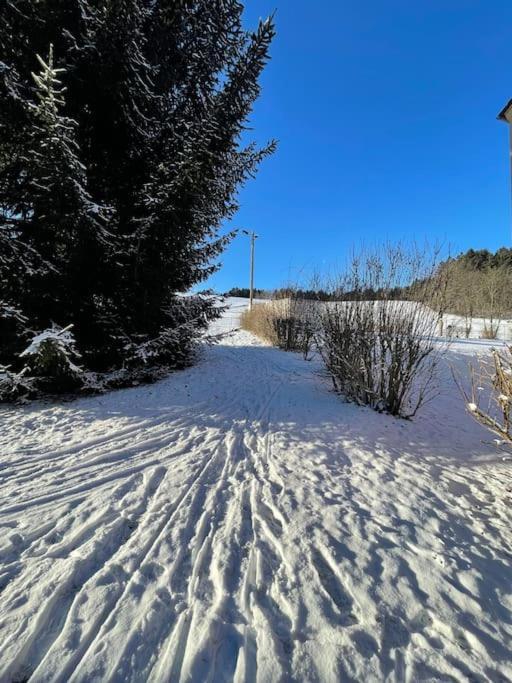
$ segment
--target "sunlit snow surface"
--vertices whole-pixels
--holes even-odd
[[[410,423],[341,402],[321,374],[319,365],[262,345],[248,333],[236,331],[217,346],[205,349],[201,363],[155,384],[61,404],[34,404],[24,408],[0,408],[0,681],[350,681],[506,681],[512,679],[512,499],[512,460],[492,447],[492,438],[466,414],[446,362],[441,396]],[[453,346],[446,360],[462,368],[472,353],[486,351],[486,345],[467,342]],[[244,301],[235,300],[213,332],[235,329]]]

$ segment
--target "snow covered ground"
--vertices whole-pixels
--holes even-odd
[[[451,314],[443,314],[443,329],[451,333],[453,337],[466,338],[466,325],[470,326],[470,332],[468,336],[473,339],[485,338],[485,331],[492,327],[497,328],[497,339],[509,341],[512,340],[512,320],[508,319],[498,319],[491,322],[489,319],[475,317],[469,321],[465,321],[464,317]]]
[[[466,415],[446,365],[441,396],[410,423],[343,403],[330,389],[315,363],[267,347],[245,332],[236,331],[220,345],[206,350],[200,364],[155,384],[65,403],[0,409],[0,681],[81,681],[507,681],[512,679],[512,460],[492,447],[490,436]],[[485,343],[461,342],[451,348],[449,361],[462,366],[472,352],[485,350]],[[243,301],[234,301],[215,331],[235,327]]]

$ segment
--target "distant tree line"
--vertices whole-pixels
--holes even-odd
[[[223,296],[227,297],[250,298],[250,292],[249,288],[244,288],[234,287],[224,293]],[[254,297],[257,298],[264,299],[271,298],[271,294],[269,290],[259,289],[254,289]]]
[[[467,267],[476,270],[484,270],[490,268],[499,268],[503,267],[512,269],[512,248],[501,247],[494,253],[487,250],[476,250],[470,249],[453,260]]]
[[[254,289],[254,297],[261,299],[283,299],[290,298],[306,300],[327,301],[335,299],[335,295],[322,289],[305,289],[290,287],[284,287],[276,289]],[[242,288],[234,287],[223,294],[223,296],[231,297],[250,298],[250,288]]]
[[[436,274],[444,294],[444,306],[445,312],[457,314],[463,317],[466,337],[470,335],[473,317],[484,317],[484,337],[495,338],[498,334],[500,322],[505,318],[512,315],[512,249],[502,247],[494,253],[484,250],[470,250],[441,264]]]
[[[438,313],[440,330],[443,334],[444,314],[451,313],[463,317],[463,335],[470,336],[474,317],[484,318],[483,335],[490,338],[497,337],[501,320],[512,315],[512,248],[502,247],[495,252],[472,249],[436,264],[426,278],[431,281],[428,291],[435,292],[435,300],[431,301],[431,307]],[[285,287],[274,290],[256,290],[256,298],[327,301],[418,300],[418,292],[424,293],[427,282],[425,278],[405,279],[398,272],[396,278],[389,278],[385,285],[375,277],[362,278],[358,287],[336,285],[329,288],[315,287],[304,289],[297,287]],[[234,288],[225,294],[232,296],[249,297],[249,290],[245,288]]]

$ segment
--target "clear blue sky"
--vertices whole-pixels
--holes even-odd
[[[241,209],[233,224],[256,230],[261,236],[257,243],[256,286],[271,288],[299,278],[301,274],[342,261],[352,245],[407,238],[448,241],[457,250],[511,245],[511,221],[507,126],[496,121],[496,115],[512,94],[511,40],[512,36],[512,2],[508,0],[274,0],[247,0],[246,19],[249,26],[276,8],[277,35],[272,50],[272,59],[262,79],[263,91],[252,118],[253,138],[260,142],[275,136],[280,141],[277,153],[265,161],[258,175],[240,193]],[[207,284],[222,292],[232,286],[248,286],[248,241],[241,235],[222,257],[223,267]]]

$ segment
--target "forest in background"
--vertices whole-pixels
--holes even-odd
[[[437,265],[431,277],[438,279],[436,307],[440,307],[442,313],[453,313],[469,319],[479,316],[491,318],[492,322],[512,315],[512,248],[502,247],[495,252],[471,249],[454,257],[448,258]],[[369,285],[362,291],[342,291],[335,288],[288,286],[275,289],[254,289],[254,297],[262,299],[282,299],[290,297],[307,300],[332,301],[363,297],[369,300],[382,297],[407,300],[414,299],[416,283],[404,286],[394,286],[384,292]],[[249,298],[250,289],[235,287],[224,293],[224,296]]]

